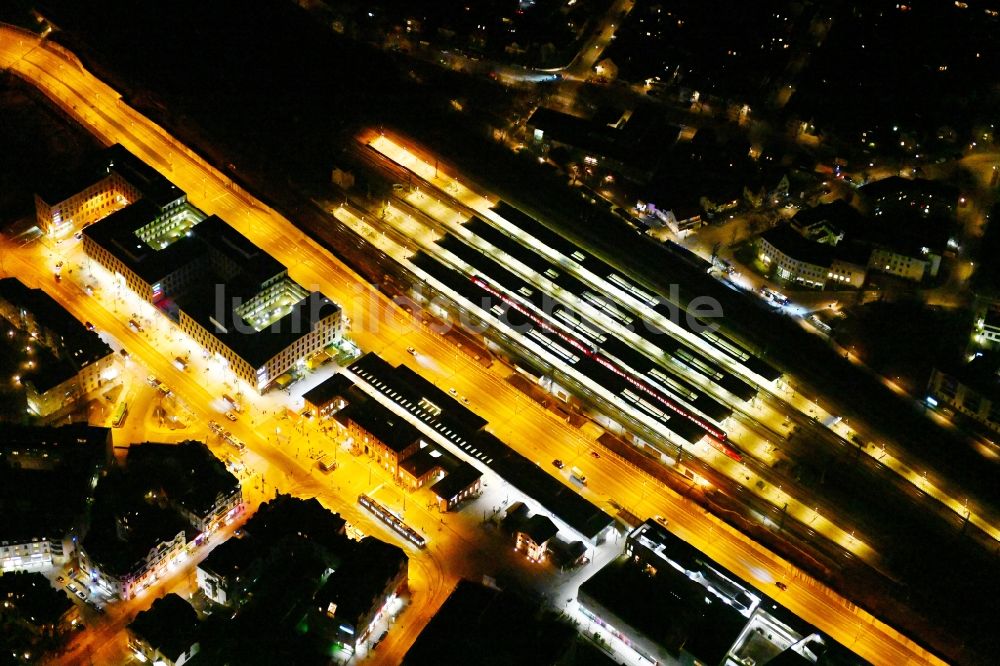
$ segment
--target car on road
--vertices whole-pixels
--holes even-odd
[[[238,416],[232,411],[226,411],[225,413],[225,417],[230,420],[234,422],[238,420]]]
[[[55,272],[54,275],[54,277],[57,282],[61,282],[61,276],[59,272]]]
[[[665,527],[669,524],[668,523],[667,519],[660,515],[655,515],[654,520],[661,525]]]
[[[64,582],[64,580],[65,580],[63,576],[57,576],[56,581],[60,583]]]
[[[147,378],[147,382],[150,386],[155,388],[159,386],[160,383],[158,379],[155,375],[149,375]]]
[[[406,351],[410,354],[414,356],[416,356],[416,351],[414,347],[408,347]]]
[[[556,459],[552,461],[552,463],[557,469],[563,469],[564,465],[563,461],[560,460],[560,459]]]
[[[78,588],[72,583],[70,583],[66,586],[69,591],[74,593],[78,592]]]
[[[95,329],[94,325],[91,322],[87,321],[85,323],[85,328],[89,331],[94,331]]]
[[[592,450],[590,453],[591,457],[599,459],[601,457],[598,451]]]
[[[463,396],[461,399],[462,402],[467,405],[470,404],[468,397]]]
[[[456,389],[453,387],[448,389],[449,393],[454,396],[457,395],[457,389]]]
[[[86,601],[87,598],[85,593],[82,591],[77,590],[79,591],[76,592],[76,596],[80,598],[81,600]]]
[[[779,589],[783,591],[787,590],[787,584],[783,582],[779,581],[778,581],[774,583]]]
[[[216,434],[220,434],[222,428],[220,424],[213,420],[208,423],[210,431]]]

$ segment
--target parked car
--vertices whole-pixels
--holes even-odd
[[[238,417],[234,412],[230,411],[226,411],[225,414],[226,418],[233,422],[237,421]]]

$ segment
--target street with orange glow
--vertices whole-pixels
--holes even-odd
[[[590,479],[582,494],[601,507],[611,498],[640,517],[663,515],[669,520],[669,529],[745,580],[770,593],[776,581],[787,581],[787,590],[773,593],[778,601],[867,660],[879,664],[942,663],[919,646],[695,505],[611,456],[593,459],[589,454],[601,432],[597,428],[575,429],[507,384],[502,367],[486,369],[414,319],[298,230],[295,225],[244,191],[164,131],[126,105],[116,92],[87,72],[72,57],[28,34],[3,27],[0,31],[0,61],[107,144],[120,143],[187,192],[193,203],[209,214],[218,215],[289,268],[290,276],[301,284],[318,289],[342,307],[352,326],[347,335],[365,351],[374,351],[392,364],[408,364],[429,380],[468,397],[472,409],[490,421],[490,429],[517,450],[569,484],[568,478],[547,464],[554,457],[582,468]],[[232,387],[233,377],[200,356],[190,341],[164,319],[140,334],[128,328],[128,317],[143,306],[133,295],[115,293],[114,281],[87,261],[79,245],[68,239],[60,244],[38,244],[24,248],[7,246],[6,272],[48,292],[80,320],[91,322],[127,349],[140,375],[149,371],[167,384],[198,418],[196,432],[220,455],[232,452],[206,432],[208,421],[220,418],[219,397]],[[339,452],[341,467],[329,477],[318,472],[307,454],[309,448],[336,450],[336,438],[283,417],[282,394],[256,397],[244,386],[245,412],[229,429],[247,444],[246,460],[260,490],[251,497],[252,506],[276,490],[317,499],[366,532],[400,544],[400,540],[356,506],[357,494],[391,482],[381,469]],[[475,577],[491,573],[490,558],[475,541],[475,533],[456,517],[443,524],[437,513],[423,510],[413,500],[406,521],[428,534],[429,546],[424,552],[409,548],[411,601],[373,659],[396,664],[461,576]],[[72,655],[65,663],[113,663],[119,657],[97,651],[95,655]],[[58,259],[77,267],[76,278],[56,282],[51,268]],[[171,361],[178,351],[194,351],[195,367],[183,373]],[[83,280],[91,280],[100,287],[92,298],[84,291]],[[391,504],[403,498],[390,493],[381,500]],[[103,642],[111,628],[102,630],[92,644]],[[406,352],[408,346],[420,350],[417,358]]]

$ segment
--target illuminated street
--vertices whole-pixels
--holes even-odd
[[[35,38],[4,27],[0,35],[0,58],[6,67],[22,76],[107,143],[118,142],[167,175],[207,213],[219,215],[290,268],[293,279],[317,289],[341,305],[352,323],[348,336],[366,351],[374,351],[391,363],[416,363],[406,347],[419,349],[418,371],[440,387],[455,387],[509,444],[551,472],[547,461],[556,457],[585,469],[590,481],[584,493],[599,505],[612,498],[639,516],[667,516],[672,531],[745,579],[770,589],[775,581],[787,581],[789,589],[779,594],[782,603],[867,659],[877,663],[928,663],[936,660],[902,636],[687,501],[659,485],[645,483],[638,472],[607,454],[598,461],[588,457],[596,433],[576,430],[521,396],[496,373],[482,368],[369,287],[279,215],[256,200],[121,101],[116,93],[54,48],[39,45]],[[5,270],[43,288],[81,320],[88,321],[124,346],[135,363],[164,382],[183,399],[200,424],[193,432],[220,418],[219,399],[232,379],[219,367],[207,371],[196,349],[162,319],[142,335],[128,328],[127,317],[141,306],[133,295],[116,293],[113,280],[87,264],[77,243],[67,238],[60,245],[9,250]],[[247,464],[259,477],[263,497],[277,490],[315,497],[366,532],[393,538],[354,503],[359,491],[370,490],[363,462],[340,454],[345,466],[327,478],[296,453],[305,445],[332,446],[320,436],[290,435],[294,440],[278,445],[278,437],[296,426],[281,418],[282,394],[257,398],[244,386],[245,413],[229,428],[248,445]],[[468,555],[475,545],[456,534],[436,533],[436,515],[410,512],[407,520],[432,536],[427,551],[409,550],[412,601],[378,653],[384,663],[396,663],[458,578],[488,572],[488,563]],[[52,277],[51,260],[57,256],[77,269],[75,277],[58,282]],[[181,351],[192,351],[193,368],[183,373],[171,361]],[[93,297],[87,296],[82,280],[92,280],[98,287]],[[212,450],[223,452],[227,445],[207,437]],[[459,192],[459,198],[471,206],[477,202]]]

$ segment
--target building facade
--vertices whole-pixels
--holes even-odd
[[[103,566],[91,556],[81,543],[78,547],[79,567],[88,574],[95,583],[111,594],[125,600],[130,599],[147,587],[151,585],[161,576],[166,574],[168,567],[186,552],[187,541],[185,532],[181,530],[172,538],[162,541],[151,548],[148,553],[132,566],[119,571]]]
[[[929,249],[920,256],[914,256],[884,247],[875,247],[872,252],[868,266],[871,270],[875,270],[917,282],[921,281],[928,277],[934,277],[938,274],[942,257]]]
[[[394,602],[407,591],[408,571],[408,558],[400,547],[366,536],[356,545],[350,557],[332,573],[315,597],[314,626],[324,636],[347,647],[352,652],[371,640],[374,626],[388,612],[392,612]]]
[[[479,496],[482,483],[482,472],[470,464],[461,460],[456,467],[448,472],[444,478],[436,482],[430,489],[437,499],[440,512],[455,511],[465,502]]]
[[[64,551],[62,537],[36,537],[29,540],[17,541],[0,541],[0,573],[12,571],[41,571],[48,570],[57,562],[62,560]]]
[[[349,436],[353,439],[352,448],[369,456],[398,479],[400,474],[399,462],[420,451],[421,438],[418,430],[393,412],[373,401],[365,401],[351,406],[336,416],[345,425]]]
[[[91,395],[117,377],[120,372],[120,359],[111,348],[40,289],[30,289],[14,277],[0,280],[0,316],[31,340],[25,348],[29,370],[14,379],[25,389],[27,409],[36,416],[46,417],[73,406],[81,399]]]
[[[62,236],[67,234],[72,230],[102,218],[140,198],[141,194],[116,171],[110,171],[105,176],[75,192],[67,192],[63,195],[57,194],[35,194],[36,223],[41,231],[47,235]]]
[[[863,262],[848,256],[838,254],[836,247],[808,240],[789,228],[783,227],[762,234],[758,239],[758,258],[779,279],[819,289],[830,288],[861,288],[867,277],[867,270]]]
[[[129,290],[161,310],[207,350],[226,362],[233,373],[261,393],[307,359],[340,340],[342,333],[341,309],[320,293],[308,291],[289,278],[286,268],[219,218],[206,215],[187,203],[182,191],[154,175],[148,175],[152,196],[145,188],[141,199],[87,227],[82,233],[84,251],[91,260],[109,272],[120,288]]]
[[[972,419],[991,431],[1000,433],[1000,378],[997,360],[993,358],[976,357],[964,367],[946,369],[934,368],[928,384],[929,403],[937,407],[947,407]]]

